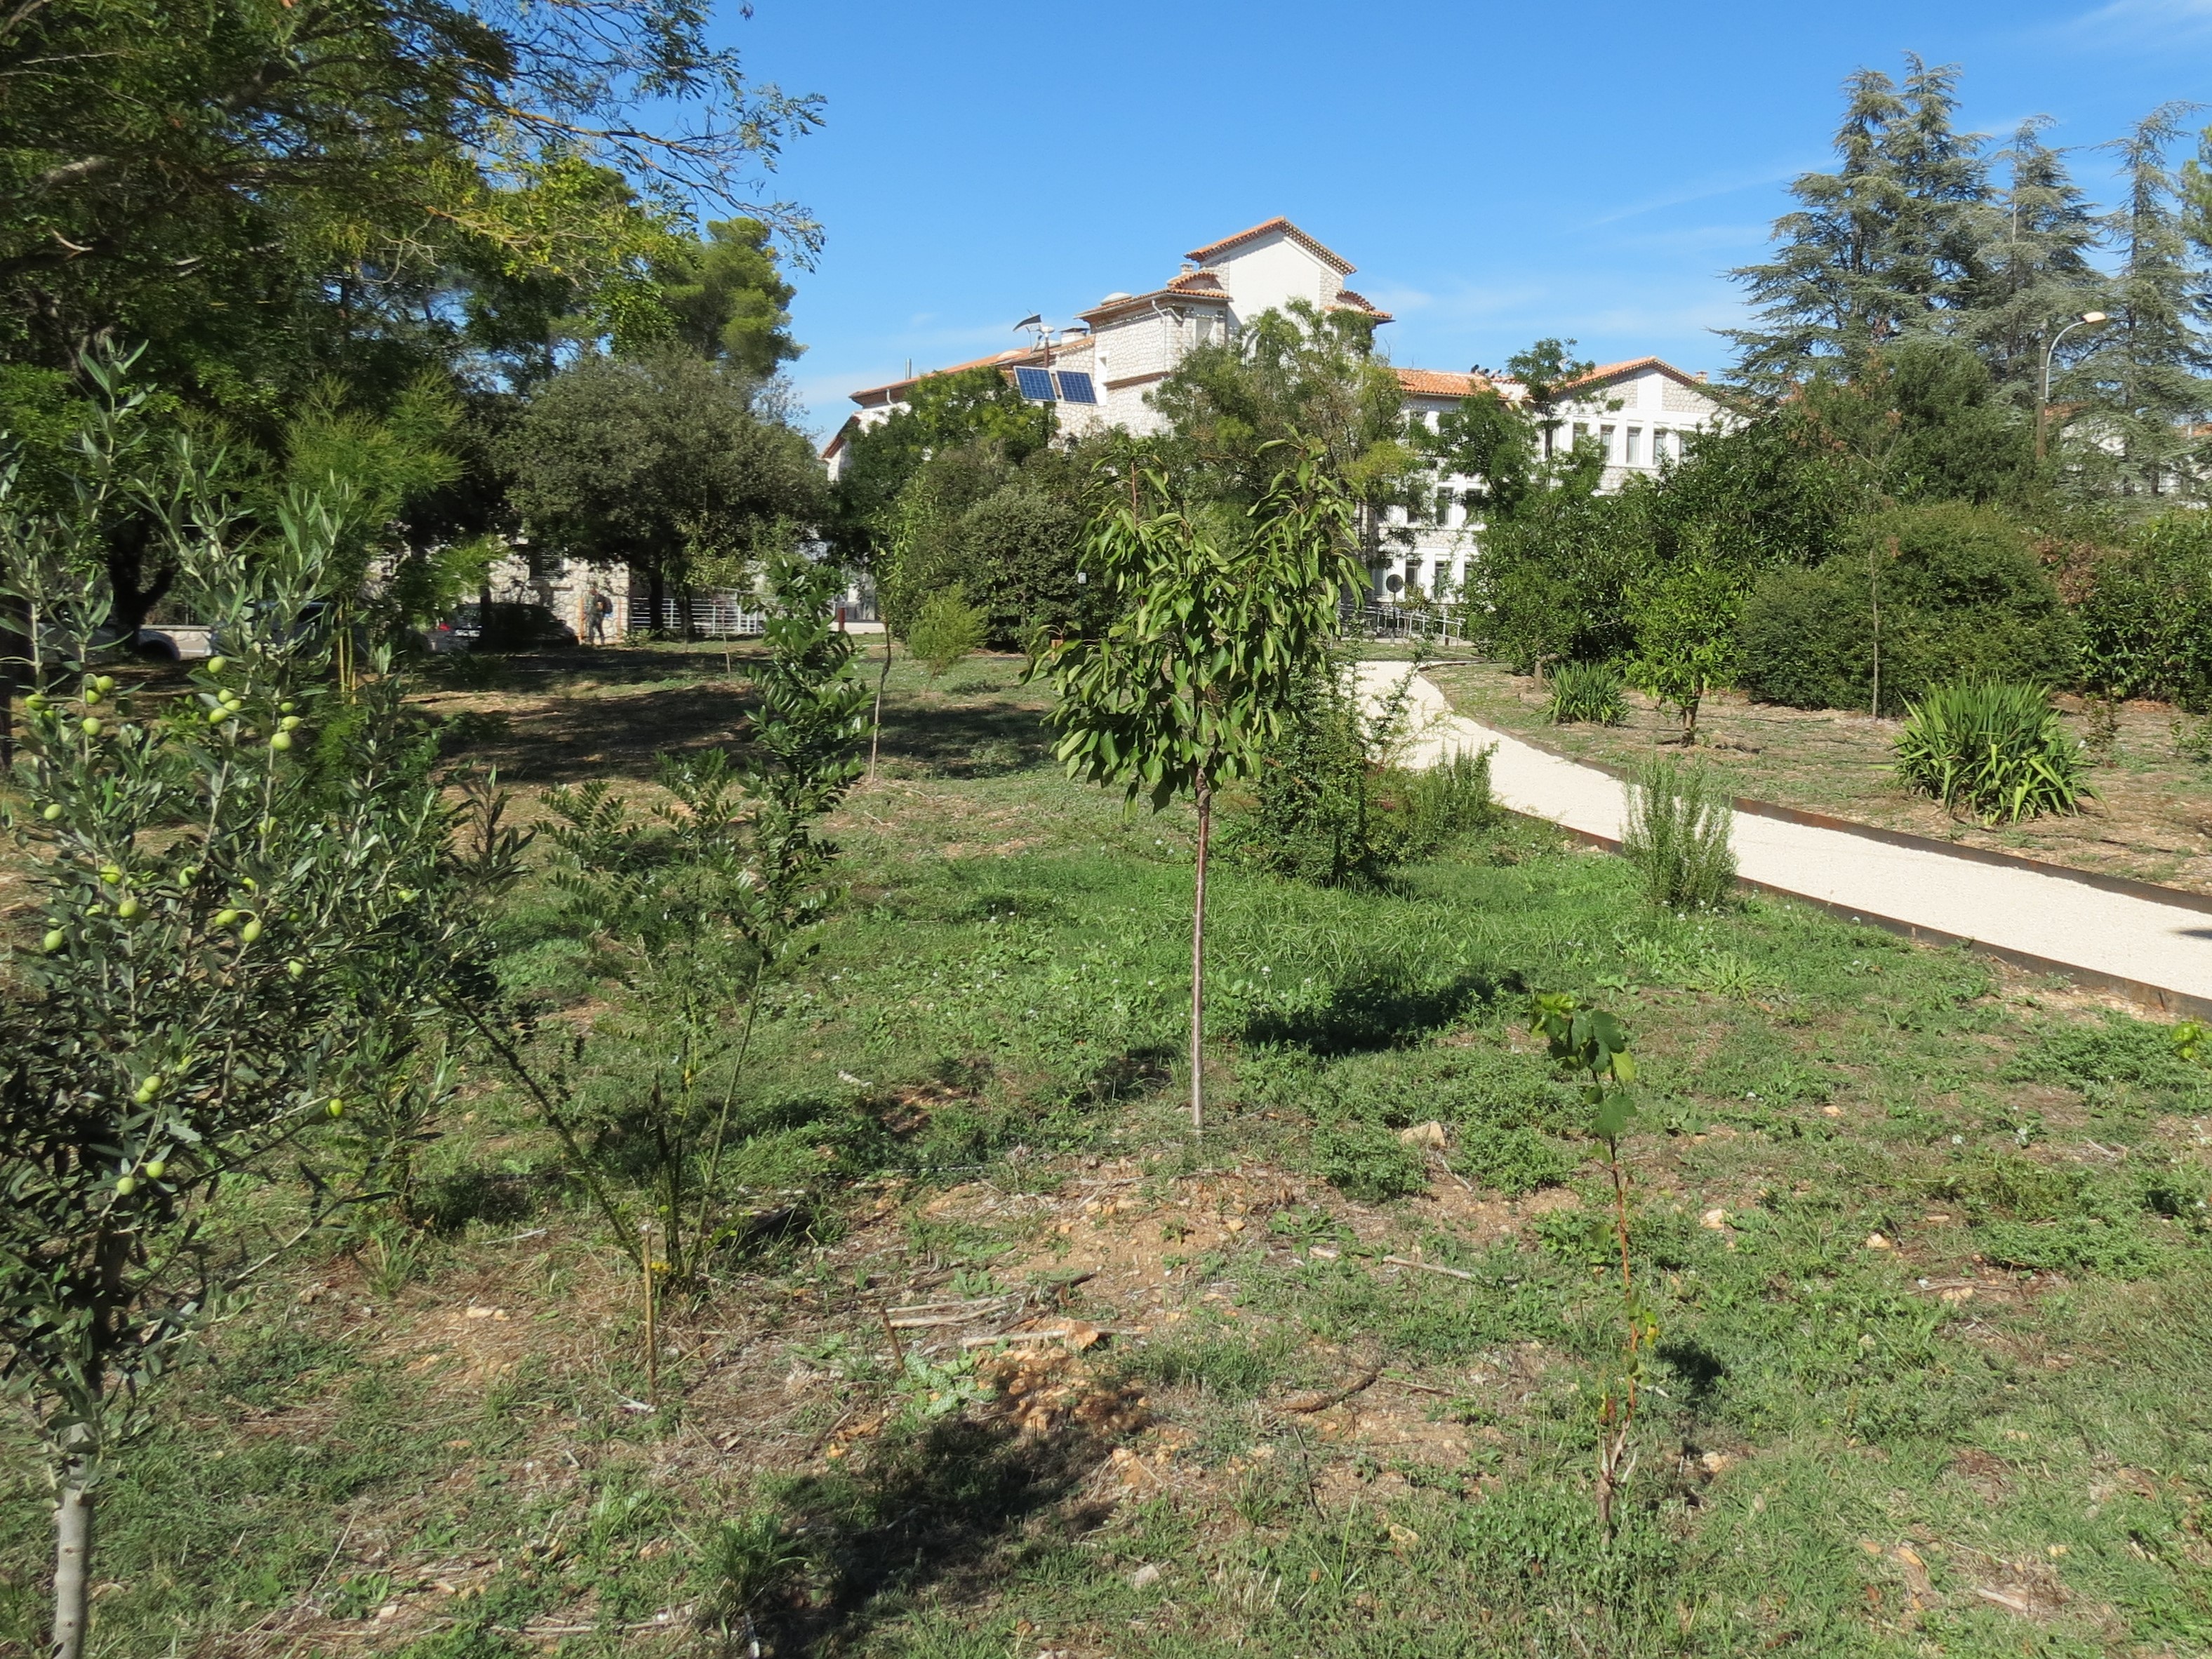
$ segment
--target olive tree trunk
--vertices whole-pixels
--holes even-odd
[[[91,1470],[89,1459],[74,1456],[61,1468],[55,1516],[56,1555],[52,1659],[82,1659],[87,1631],[88,1607],[88,1569],[94,1498],[89,1489]]]

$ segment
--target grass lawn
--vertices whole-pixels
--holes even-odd
[[[2203,892],[2212,892],[2212,767],[2185,750],[2201,748],[2201,722],[2160,703],[2128,703],[2118,708],[2116,733],[2089,774],[2098,795],[2075,815],[2048,817],[1992,831],[1904,789],[1894,781],[1893,745],[1902,722],[1841,711],[1806,711],[1752,702],[1739,693],[1721,693],[1705,702],[1699,720],[1702,757],[1724,772],[1735,794],[1813,810],[1856,821]],[[1671,754],[1680,734],[1680,715],[1632,691],[1628,721],[1618,727],[1549,723],[1547,690],[1535,681],[1496,665],[1458,662],[1428,672],[1459,714],[1577,758],[1634,766],[1662,746]],[[2090,738],[2092,724],[2076,698],[2060,698],[2067,727],[2078,738]]]
[[[108,1656],[409,1655],[410,1659],[764,1651],[973,1659],[1222,1655],[2191,1655],[2212,1652],[2212,1396],[2206,1389],[2212,1073],[2179,1060],[2165,1032],[2087,996],[1764,898],[1709,918],[1648,911],[1621,864],[1522,824],[1475,835],[1382,890],[1323,890],[1224,868],[1211,924],[1213,1125],[1194,1144],[1178,1097],[1188,973],[1188,823],[1064,781],[1015,660],[981,658],[929,686],[902,661],[891,675],[881,769],[836,820],[848,893],[809,955],[768,987],[731,1178],[754,1194],[762,1222],[696,1292],[659,1307],[656,1389],[647,1381],[642,1291],[525,1103],[487,1071],[422,1156],[423,1225],[367,1216],[229,1316],[172,1383],[156,1429],[102,1488],[95,1650]],[[459,753],[523,792],[597,776],[650,797],[653,755],[740,732],[745,654],[644,648],[513,665],[424,694]],[[1573,990],[1627,1021],[1645,1078],[1632,1135],[1635,1262],[1661,1328],[1618,1534],[1595,1525],[1591,1385],[1619,1344],[1602,1160],[1525,1022],[1528,988]],[[582,1036],[574,1073],[612,1180],[661,1034],[622,1006],[541,884],[507,915],[505,972],[545,1002],[548,1052]],[[0,1486],[0,1652],[36,1650],[49,1547],[46,1490],[18,1436]],[[1443,678],[1470,714],[1522,706],[1502,676]],[[293,1201],[279,1186],[237,1198],[234,1227],[276,1222]],[[1782,745],[1729,760],[1778,799]]]

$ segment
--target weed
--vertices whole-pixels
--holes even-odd
[[[704,1550],[702,1566],[708,1585],[701,1611],[702,1622],[725,1637],[733,1638],[750,1632],[757,1613],[768,1598],[782,1591],[805,1571],[809,1560],[802,1542],[787,1530],[783,1517],[774,1510],[760,1509],[720,1524]]]
[[[1316,1172],[1352,1197],[1376,1203],[1425,1190],[1429,1182],[1426,1164],[1419,1151],[1403,1143],[1386,1127],[1354,1120],[1347,1120],[1322,1127],[1314,1136],[1312,1158]]]
[[[2171,1253],[2132,1225],[2088,1216],[2075,1216],[2041,1223],[1990,1222],[1978,1228],[1974,1237],[1984,1256],[1996,1265],[2028,1269],[2089,1272],[2119,1279],[2137,1279],[2155,1272],[2167,1263]]]

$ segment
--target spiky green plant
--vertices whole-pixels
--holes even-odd
[[[1551,695],[1547,713],[1553,725],[1586,722],[1609,726],[1621,724],[1626,718],[1626,683],[1619,667],[1607,661],[1562,663],[1552,670],[1549,678]]]
[[[2088,759],[2081,744],[2066,732],[2045,690],[2037,686],[1990,679],[1965,679],[1936,687],[1909,708],[1895,746],[1897,774],[1910,789],[1931,795],[1955,811],[1971,811],[1987,826],[2014,823],[2048,812],[2069,812],[2096,792],[2085,781]]]

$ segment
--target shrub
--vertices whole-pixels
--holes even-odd
[[[1730,895],[1736,872],[1730,841],[1734,811],[1718,778],[1704,768],[1685,769],[1670,759],[1653,758],[1630,789],[1621,851],[1640,874],[1652,903],[1668,909],[1717,908]]]
[[[980,608],[969,604],[963,586],[956,584],[932,594],[924,601],[908,632],[907,644],[915,657],[923,663],[932,682],[981,647],[986,636],[987,619]]]
[[[1705,696],[1713,687],[1731,682],[1736,671],[1736,627],[1742,604],[1742,585],[1735,572],[1693,559],[1679,562],[1634,586],[1629,594],[1629,615],[1635,629],[1636,647],[1627,663],[1627,675],[1641,690],[1681,712],[1684,744],[1695,744],[1698,714]]]
[[[1425,1161],[1419,1151],[1401,1142],[1394,1133],[1380,1126],[1355,1121],[1347,1121],[1322,1127],[1313,1139],[1315,1171],[1351,1197],[1374,1203],[1426,1190],[1428,1180]]]
[[[2065,732],[2043,689],[2002,681],[1972,679],[1938,687],[1911,708],[1896,745],[1898,775],[1909,788],[1933,796],[1951,809],[1972,811],[1987,824],[2007,823],[2047,812],[2071,812],[2082,795],[2094,793],[2083,777],[2088,763],[2081,745]]]
[[[1423,857],[1437,852],[1460,836],[1492,825],[1498,813],[1492,791],[1491,771],[1494,744],[1478,752],[1459,751],[1425,771],[1390,775],[1400,780],[1390,810],[1390,826],[1396,837],[1392,851],[1400,860]]]
[[[1496,821],[1489,780],[1491,750],[1457,753],[1431,769],[1415,772],[1386,763],[1396,720],[1393,708],[1371,718],[1362,710],[1346,677],[1334,669],[1304,690],[1282,739],[1267,755],[1253,795],[1232,813],[1224,837],[1224,852],[1249,866],[1324,885],[1360,884],[1378,880],[1395,865],[1432,854],[1457,836]]]
[[[1771,573],[1754,585],[1737,631],[1741,683],[1758,698],[1796,707],[1866,708],[1873,702],[1878,600],[1881,707],[1892,714],[1944,681],[1971,676],[2051,685],[2071,682],[2076,673],[2078,629],[2021,527],[1996,509],[1948,502],[1893,509],[1856,520],[1847,549],[1814,569]]]
[[[1618,667],[1609,662],[1560,663],[1552,670],[1550,677],[1551,696],[1547,715],[1553,725],[1585,722],[1610,726],[1621,724],[1626,717],[1626,682]]]
[[[2212,527],[2198,513],[2175,513],[2148,525],[2132,550],[2093,565],[2080,609],[2082,679],[2117,697],[2156,696],[2199,712],[2212,706]]]

